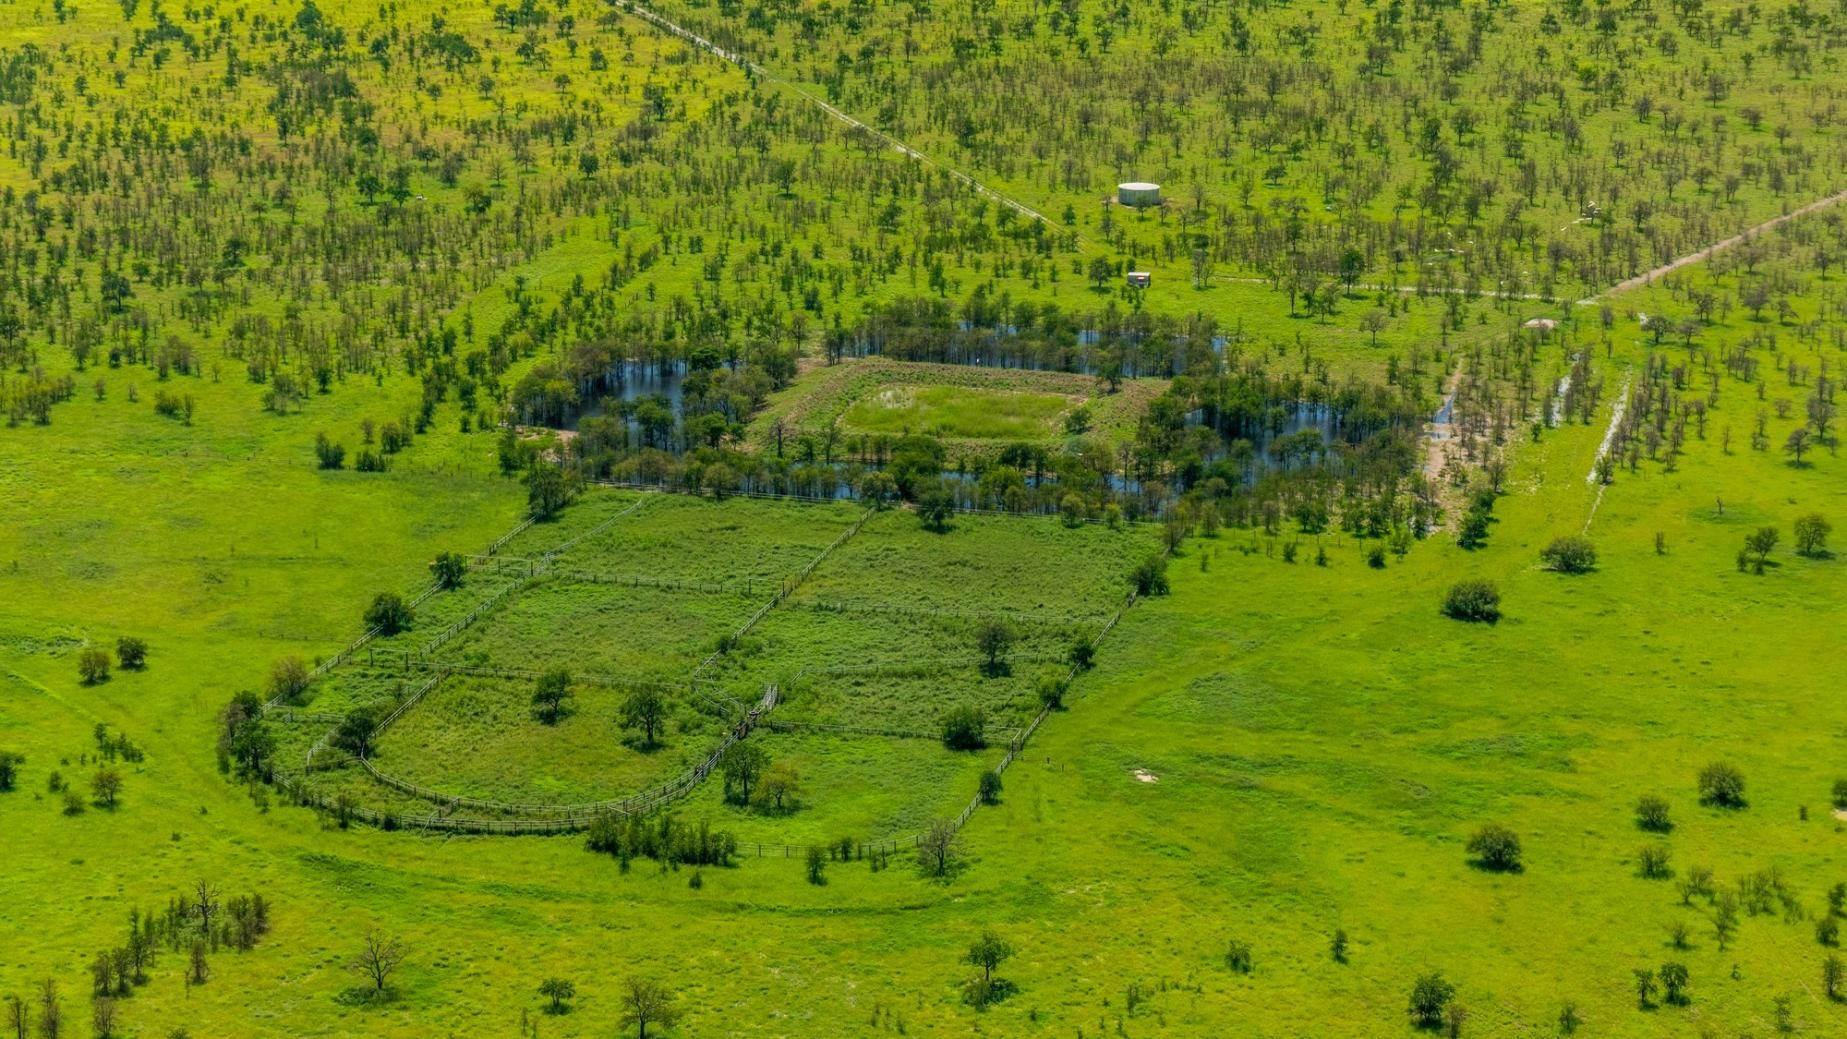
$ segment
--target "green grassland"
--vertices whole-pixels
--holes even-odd
[[[1405,996],[1429,970],[1455,982],[1468,1036],[1552,1036],[1568,1003],[1592,1036],[1745,1036],[1847,1032],[1847,1007],[1821,991],[1828,890],[1847,881],[1847,825],[1830,796],[1847,771],[1847,559],[1791,551],[1798,516],[1847,517],[1832,386],[1846,361],[1839,216],[1810,216],[1630,293],[1581,296],[1841,187],[1841,15],[1809,4],[1643,3],[843,4],[666,0],[654,6],[767,67],[750,75],[608,3],[356,5],[258,1],[176,9],[155,3],[0,5],[0,411],[0,751],[23,754],[16,789],[0,792],[0,997],[58,983],[69,1035],[90,1035],[90,962],[122,942],[129,920],[201,882],[270,900],[273,930],[251,951],[213,951],[204,984],[184,983],[186,951],[164,949],[119,1007],[118,1036],[621,1035],[625,979],[662,979],[686,1015],[666,1036],[1413,1036]],[[396,705],[447,666],[451,673],[379,739],[377,767],[449,795],[545,803],[621,796],[683,771],[770,682],[784,700],[748,738],[801,777],[784,808],[729,803],[715,777],[670,809],[743,841],[737,864],[696,870],[590,854],[581,835],[502,837],[350,825],[223,774],[214,751],[220,709],[286,657],[321,662],[355,639],[376,593],[421,594],[437,552],[480,553],[523,522],[527,491],[495,464],[492,429],[517,416],[515,385],[546,365],[591,382],[613,362],[803,358],[801,374],[726,435],[748,449],[852,458],[854,410],[895,385],[945,415],[954,461],[1007,446],[992,402],[1087,399],[1094,436],[1123,447],[1168,381],[948,365],[815,358],[879,308],[917,295],[948,302],[953,333],[984,343],[1050,304],[1122,342],[1157,343],[1185,320],[1226,339],[1227,364],[1299,376],[1305,393],[1358,374],[1422,403],[1454,371],[1462,452],[1446,527],[1387,555],[1383,537],[1302,532],[1294,512],[1191,526],[1169,565],[1170,593],[1136,600],[961,834],[954,870],[833,861],[810,883],[807,845],[905,836],[959,811],[1038,706],[1036,682],[1123,607],[1132,569],[1162,546],[1161,527],[961,513],[936,532],[905,507],[875,513],[740,638],[727,638],[862,515],[861,506],[588,489],[553,521],[532,525],[275,716],[279,760],[294,765],[350,710]],[[316,793],[409,819],[455,810],[338,763],[314,774]],[[964,1000],[969,942],[990,928],[1014,944],[1008,997],[982,1010]],[[615,724],[626,681],[671,684],[665,746],[638,750]],[[315,468],[317,431],[356,452],[391,422],[417,431],[384,472]],[[350,963],[368,931],[406,944],[389,999],[368,999]],[[1502,619],[1465,625],[1438,608],[1462,577],[1498,585]],[[99,730],[134,742],[117,805],[92,800]],[[554,726],[531,714],[531,671],[573,668],[574,708]],[[82,683],[80,652],[145,637],[148,667]],[[1520,834],[1523,870],[1481,869],[1465,844],[1487,822]],[[988,713],[989,746],[953,753],[932,736],[954,704]],[[1638,1007],[1634,971],[1685,964],[1690,1001]],[[1701,804],[1695,773],[1722,760],[1746,777],[1744,807]],[[1484,544],[1457,545],[1462,498],[1499,473]],[[1116,179],[1162,180],[1170,204],[1139,214],[1103,203]],[[1590,573],[1545,570],[1540,550],[1577,533],[1599,549]],[[818,109],[823,97],[928,154],[916,162]],[[1000,618],[1017,634],[1003,668],[983,669],[974,632]],[[953,166],[1046,212],[1041,224],[954,179]],[[537,986],[552,975],[577,983],[571,1014],[547,1016]],[[1784,534],[1759,574],[1739,552],[1761,526]],[[1636,827],[1641,795],[1669,802],[1670,832]],[[1660,847],[1672,876],[1643,877],[1642,851]],[[1737,896],[1740,925],[1721,943],[1721,901]],[[1155,272],[1145,292],[1120,285],[1129,266]],[[1718,897],[1679,889],[1708,868]]]
[[[935,387],[913,388],[889,384],[853,404],[841,419],[845,432],[892,435],[911,433],[980,439],[1044,440],[1059,429],[1058,422],[1083,400],[1039,393]]]
[[[587,680],[574,683],[568,711],[556,724],[543,724],[532,707],[530,683],[459,675],[446,679],[385,735],[373,759],[378,766],[410,783],[462,796],[528,804],[566,804],[616,798],[657,785],[683,771],[709,751],[718,727],[710,715],[683,701],[674,704],[661,747],[641,748],[619,725],[624,691]]]
[[[1112,394],[1095,378],[1076,374],[865,358],[809,368],[784,390],[772,395],[748,427],[746,442],[755,451],[776,451],[778,433],[786,454],[862,457],[869,453],[868,440],[932,430],[958,458],[992,454],[1016,442],[1060,448],[1071,438],[1064,420],[1074,408],[1083,408],[1085,432],[1113,446],[1128,441],[1149,401],[1166,389],[1167,379],[1133,379]]]
[[[188,428],[111,398],[76,422],[16,431],[4,508],[5,682],[0,741],[27,754],[19,790],[0,797],[13,850],[0,884],[13,934],[0,985],[11,992],[53,975],[77,1002],[88,955],[115,940],[130,906],[156,904],[202,875],[273,898],[277,930],[257,951],[215,956],[212,982],[185,992],[171,956],[121,1011],[138,1034],[209,1026],[251,1035],[413,1034],[512,1028],[546,973],[573,976],[584,995],[551,1034],[609,1034],[619,979],[635,971],[674,979],[688,1013],[682,1034],[966,1033],[1029,1034],[1212,1032],[1247,1024],[1267,1033],[1315,1032],[1332,1019],[1353,1035],[1404,1036],[1403,997],[1417,972],[1443,969],[1472,1011],[1471,1035],[1544,1034],[1567,999],[1601,1035],[1767,1032],[1777,995],[1811,1034],[1838,1029],[1842,1011],[1819,997],[1812,920],[1746,914],[1734,945],[1717,950],[1704,898],[1683,907],[1672,883],[1636,877],[1636,851],[1664,839],[1677,872],[1708,865],[1723,886],[1773,868],[1811,919],[1843,861],[1826,799],[1840,759],[1840,561],[1778,554],[1766,575],[1739,573],[1732,557],[1749,526],[1847,510],[1838,461],[1825,451],[1794,468],[1782,454],[1692,439],[1674,471],[1647,463],[1598,492],[1586,479],[1609,409],[1517,450],[1487,547],[1468,553],[1438,538],[1375,571],[1346,537],[1327,537],[1328,566],[1286,562],[1249,530],[1190,540],[1172,566],[1173,594],[1131,608],[1088,673],[964,834],[968,864],[946,885],[906,869],[834,864],[821,888],[803,882],[799,860],[764,859],[688,877],[586,856],[577,839],[431,838],[332,825],[223,781],[211,764],[212,712],[281,653],[328,654],[358,630],[357,610],[379,586],[416,587],[433,546],[468,551],[513,525],[516,489],[437,433],[387,475],[319,474],[301,465],[297,419],[214,409]],[[744,839],[803,843],[909,824],[958,803],[983,760],[912,740],[763,733],[801,764],[809,794],[786,818],[727,808],[707,786],[681,811],[726,820]],[[937,536],[896,511],[862,530],[867,555],[840,554],[841,573],[922,574],[902,545],[979,554],[981,524],[1058,534],[1037,522],[963,516]],[[146,749],[118,808],[65,817],[43,787],[53,768],[81,779],[97,721],[127,733]],[[351,1006],[344,960],[370,926],[404,937],[415,950],[389,1005]],[[1022,949],[1004,972],[1019,992],[982,1015],[960,1002],[962,947],[991,925]],[[78,645],[153,632],[149,669],[82,688],[72,662]],[[1436,612],[1443,589],[1461,573],[1499,581],[1507,617],[1494,627],[1458,625]],[[1489,819],[1515,826],[1528,848],[1524,873],[1492,875],[1470,867],[1461,842]],[[1692,970],[1691,1006],[1637,1011],[1629,971],[1673,958]],[[1540,570],[1536,551],[1553,536],[1583,530],[1593,508],[1600,569],[1575,577]],[[1750,807],[1732,812],[1697,804],[1692,773],[1717,758],[1744,770]],[[1054,566],[1042,587],[1004,569],[978,586],[1014,609],[1051,608]],[[1647,791],[1669,799],[1677,827],[1663,839],[1636,831],[1629,809]],[[1646,337],[1619,321],[1612,360],[1639,362]],[[1253,944],[1253,974],[1226,973],[1221,957],[1233,938]],[[1354,938],[1347,965],[1326,955],[1334,927]],[[338,395],[316,406],[357,418],[366,402]],[[820,572],[802,595],[847,596]],[[1691,950],[1665,946],[1673,922],[1689,925]],[[956,791],[943,802],[906,800],[911,789]],[[891,775],[877,784],[858,778],[871,760]],[[1720,408],[1752,397],[1728,382]]]

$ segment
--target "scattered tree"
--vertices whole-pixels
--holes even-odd
[[[1467,843],[1467,850],[1482,868],[1498,872],[1518,872],[1522,867],[1522,851],[1520,839],[1509,827],[1496,823],[1490,823],[1480,827]]]
[[[680,1014],[671,991],[658,981],[631,976],[626,982],[622,1000],[624,1011],[621,1024],[625,1028],[633,1025],[637,1030],[637,1039],[647,1039],[650,1026],[656,1025],[669,1029],[679,1018]]]
[[[722,767],[725,797],[740,805],[750,805],[754,786],[770,764],[768,754],[758,745],[747,740],[734,743],[725,752]]]
[[[467,562],[465,557],[455,552],[441,552],[433,559],[429,568],[433,578],[438,586],[446,591],[454,589],[462,585],[467,569]]]
[[[292,702],[306,689],[309,681],[309,670],[300,657],[291,655],[280,658],[271,665],[268,687],[271,698],[284,703]]]
[[[80,651],[77,664],[80,677],[84,685],[96,685],[108,680],[110,673],[110,656],[107,651],[99,647],[90,646]]]
[[[145,641],[137,637],[124,636],[117,639],[116,654],[119,667],[126,671],[139,671],[145,668],[148,647]]]
[[[1820,513],[1810,513],[1798,518],[1794,525],[1794,534],[1796,547],[1798,554],[1808,558],[1822,558],[1828,555],[1827,542],[1832,530],[1832,524]]]
[[[1445,1011],[1454,997],[1455,988],[1439,971],[1421,975],[1415,982],[1409,1000],[1408,1011],[1414,1025],[1419,1028],[1434,1029],[1441,1025]]]
[[[386,937],[374,931],[366,933],[361,949],[349,963],[349,968],[367,979],[373,987],[373,995],[383,995],[387,990],[389,979],[405,960],[407,953],[402,943],[396,939]]]
[[[541,721],[547,725],[555,725],[562,717],[567,699],[571,697],[571,678],[568,671],[562,668],[554,668],[543,673],[536,681],[531,701]]]
[[[919,862],[925,872],[933,876],[945,876],[953,867],[959,852],[959,839],[955,825],[949,820],[937,820],[919,837],[917,846]]]
[[[643,747],[650,748],[658,745],[658,739],[665,726],[667,707],[664,697],[656,688],[638,687],[626,694],[619,717],[620,723],[625,729],[641,732]]]
[[[985,735],[985,714],[979,707],[964,704],[950,709],[942,719],[942,740],[945,746],[952,750],[977,750],[986,746]]]
[[[575,996],[575,984],[564,978],[552,977],[542,982],[538,991],[549,1000],[547,1012],[553,1015],[563,1015],[571,1009],[567,1002]]]
[[[118,804],[123,784],[122,776],[116,769],[104,767],[93,776],[91,785],[95,803],[100,807],[113,810]]]
[[[413,617],[410,607],[400,595],[394,592],[380,592],[364,614],[364,622],[368,630],[376,630],[381,637],[389,637],[411,628]]]
[[[991,930],[984,931],[970,947],[965,956],[966,962],[979,968],[982,974],[969,987],[969,1002],[978,1007],[984,1007],[1001,996],[994,973],[1001,964],[1013,955],[1015,949]]]
[[[1007,674],[1005,656],[1018,637],[1016,632],[1006,621],[999,619],[988,619],[978,625],[976,635],[977,648],[984,657],[984,671],[991,676]]]
[[[1760,575],[1764,573],[1771,553],[1780,539],[1780,535],[1775,527],[1764,526],[1748,535],[1745,542],[1744,557],[1752,566],[1754,572]]]

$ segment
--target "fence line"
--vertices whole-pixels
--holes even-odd
[[[692,670],[690,678],[695,684],[702,673],[722,656],[729,646],[741,640],[769,612],[788,597],[812,572],[842,544],[859,532],[877,510],[866,509],[857,520],[824,548],[800,571],[792,577],[784,579],[777,593],[755,611],[729,639]]]
[[[692,791],[716,768],[730,747],[747,736],[780,699],[776,685],[768,684],[759,702],[742,717],[699,764],[659,787],[617,800],[556,805],[504,802],[445,793],[415,784],[378,769],[365,754],[355,758],[373,779],[400,792],[439,806],[444,812],[408,819],[367,809],[360,816],[354,806],[331,803],[305,781],[305,773],[312,771],[312,758],[325,741],[311,749],[303,777],[278,777],[300,800],[328,810],[343,811],[371,822],[389,817],[391,824],[464,832],[563,833],[584,829],[601,817],[612,815],[629,816],[646,814]],[[459,817],[448,814],[459,807],[542,817],[508,820]],[[374,731],[379,732],[444,677],[438,674]]]

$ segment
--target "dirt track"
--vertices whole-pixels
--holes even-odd
[[[1788,221],[1829,207],[1847,200],[1847,190],[1810,203],[1790,212],[1763,222],[1738,234],[1707,246],[1697,252],[1680,257],[1665,265],[1619,283],[1597,294],[1579,301],[1581,305],[1593,303],[1603,297],[1620,293],[1649,283],[1681,268],[1708,258],[1715,253],[1729,249],[1753,237]]]

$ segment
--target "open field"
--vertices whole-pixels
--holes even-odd
[[[0,4],[0,936],[0,1034],[55,1039],[403,1037],[1268,1036],[1718,1039],[1847,1035],[1847,487],[1838,390],[1847,344],[1847,174],[1847,20],[1831,5],[1704,2],[1108,4],[532,0],[481,6],[245,0],[211,6]],[[1159,207],[1119,204],[1118,181],[1160,181]],[[635,1019],[651,982],[671,1012]]]
[[[1064,416],[1083,403],[1083,399],[1020,391],[975,390],[950,387],[912,388],[890,383],[850,406],[842,418],[842,427],[848,434],[899,435],[917,433],[956,438],[1030,440],[1044,439],[1056,433]]]

